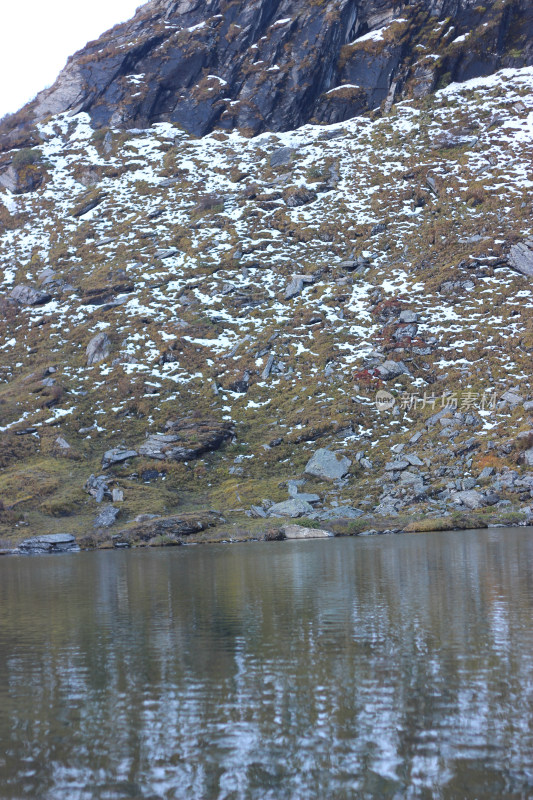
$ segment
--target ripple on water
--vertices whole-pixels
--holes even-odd
[[[193,548],[171,552],[93,553],[56,560],[13,559],[0,565],[0,782],[7,797],[70,800],[133,798],[176,800],[296,800],[366,798],[522,800],[533,795],[533,539],[522,529],[363,540],[338,540],[284,545]]]

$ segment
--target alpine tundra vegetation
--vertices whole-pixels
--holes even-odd
[[[391,4],[390,0],[202,0],[154,0],[140,7],[134,19],[111,30],[71,58],[55,84],[0,124],[0,536],[6,549],[37,534],[51,547],[67,533],[83,547],[164,544],[294,535],[294,522],[321,535],[391,530],[433,530],[530,523],[533,518],[533,236],[531,206],[533,138],[533,9],[527,1],[492,0],[481,6],[467,0]]]

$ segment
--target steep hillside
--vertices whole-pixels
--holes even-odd
[[[37,147],[9,150],[0,157],[1,378],[0,395],[1,536],[8,542],[32,533],[72,531],[87,543],[106,543],[118,530],[121,540],[163,542],[189,535],[201,539],[254,534],[288,514],[348,532],[423,524],[438,527],[529,520],[533,488],[533,393],[531,388],[533,239],[531,216],[533,105],[533,67],[524,67],[446,87],[427,97],[392,104],[388,112],[248,138],[242,133],[217,131],[199,140],[168,120],[146,129],[92,128],[91,113],[58,113],[33,128]]]

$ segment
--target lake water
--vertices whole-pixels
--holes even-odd
[[[287,542],[182,547],[177,549],[83,553],[72,555],[0,559],[0,800],[115,800],[119,798],[199,800],[329,800],[426,798],[430,800],[526,800],[533,796],[533,531],[524,529]]]

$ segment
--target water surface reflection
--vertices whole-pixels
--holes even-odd
[[[0,795],[2,799],[76,800],[130,798],[196,800],[295,800],[360,798],[495,799],[533,798],[533,536],[529,530],[490,531],[183,548],[178,550],[86,553],[74,556],[4,559],[0,564]]]

